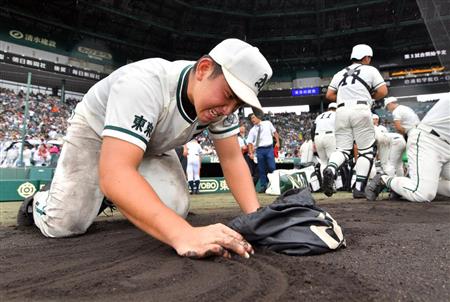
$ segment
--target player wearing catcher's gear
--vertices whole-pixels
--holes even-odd
[[[23,203],[18,218],[19,223],[29,218],[29,210],[33,209],[34,223],[46,237],[66,237],[85,233],[96,217],[104,195],[135,225],[152,236],[173,247],[179,255],[194,257],[213,255],[230,256],[230,250],[246,257],[254,251],[241,235],[222,224],[194,228],[185,220],[189,207],[185,176],[173,148],[185,143],[207,128],[215,146],[226,181],[243,212],[252,213],[260,207],[249,171],[241,153],[236,135],[238,131],[238,118],[232,113],[245,103],[261,111],[257,94],[272,75],[272,70],[267,61],[257,48],[237,39],[227,39],[218,44],[210,53],[196,61],[177,61],[171,62],[158,58],[139,61],[120,68],[93,86],[77,106],[74,115],[71,119],[62,153],[49,191],[35,194],[33,205]]]
[[[394,177],[386,175],[377,174],[366,187],[366,196],[368,200],[375,200],[379,194],[386,186],[409,201],[422,202],[432,201],[438,193],[445,196],[450,197],[450,93],[446,93],[428,112],[416,128],[412,128],[408,133],[408,141],[407,148],[409,172],[409,177]]]
[[[394,126],[397,132],[403,135],[407,135],[409,131],[413,128],[415,128],[417,124],[419,124],[420,120],[416,113],[409,107],[404,105],[399,105],[397,98],[393,97],[389,97],[384,100],[385,107],[388,111],[392,112],[393,118]]]
[[[192,139],[191,141],[184,145],[184,149],[183,153],[187,158],[187,162],[186,173],[191,194],[198,194],[200,186],[200,177],[201,159],[202,149],[200,145],[196,139]]]
[[[380,73],[376,68],[369,65],[373,56],[373,52],[370,46],[364,44],[360,44],[353,47],[351,55],[352,64],[335,74],[329,86],[325,97],[332,102],[336,101],[337,105],[336,118],[336,144],[337,150],[331,154],[327,168],[323,171],[323,191],[328,196],[332,196],[334,189],[334,181],[339,168],[350,156],[353,149],[353,142],[355,141],[358,148],[358,157],[354,168],[356,175],[356,180],[353,190],[353,194],[354,198],[364,198],[364,188],[371,170],[376,151],[374,127],[373,126],[370,109],[372,104],[372,99],[378,100],[387,95],[387,87]]]
[[[327,165],[328,165],[328,161],[332,153],[336,150],[335,129],[336,103],[334,102],[329,104],[328,111],[324,112],[318,116],[315,120],[314,126],[314,136],[313,138],[319,158],[320,162],[320,171],[323,178],[323,172]]]

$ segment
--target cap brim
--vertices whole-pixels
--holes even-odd
[[[261,104],[258,99],[254,91],[233,75],[225,68],[222,68],[223,73],[226,80],[228,84],[234,93],[245,103],[252,107],[253,111],[257,116],[262,116],[264,113]]]

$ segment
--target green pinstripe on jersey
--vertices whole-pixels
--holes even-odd
[[[117,131],[125,133],[139,139],[140,140],[146,144],[149,142],[143,137],[134,132],[127,129],[115,126],[108,125],[104,127],[104,129],[108,129]]]
[[[240,126],[238,124],[233,127],[222,131],[217,131],[209,130],[211,133],[216,134],[221,134],[229,132],[234,130]]]

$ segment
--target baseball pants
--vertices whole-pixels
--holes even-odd
[[[375,141],[375,132],[370,110],[368,105],[358,104],[359,105],[347,106],[337,108],[336,115],[336,144],[337,150],[331,154],[329,161],[329,165],[335,168],[336,172],[346,159],[345,154],[348,156],[352,153],[354,140],[358,147],[359,155],[354,168],[356,178],[356,189],[363,190],[363,184],[366,180],[370,172],[373,160],[373,145]]]
[[[46,191],[36,193],[33,204],[33,213],[35,224],[46,237],[67,237],[85,233],[88,228],[96,218],[104,196],[99,187],[98,165],[102,140],[88,125],[82,116],[77,114],[70,120],[70,124],[50,189]],[[160,155],[144,156],[139,168],[139,172],[152,186],[164,204],[181,216],[186,217],[188,212],[189,206],[188,194],[185,182],[185,177],[175,150]]]
[[[188,181],[193,181],[200,180],[200,158],[197,156],[195,156],[191,158],[188,157],[187,162],[186,172]]]
[[[404,176],[402,156],[406,146],[406,142],[401,135],[390,136],[390,142],[388,145],[382,144],[378,144],[381,164],[382,169],[387,175],[392,176]]]
[[[432,134],[419,129],[411,129],[408,134],[408,155],[409,177],[393,177],[383,176],[383,181],[394,191],[410,201],[421,202],[427,202],[433,200],[437,193],[450,197],[450,153],[449,151],[450,145]]]
[[[318,154],[320,162],[320,169],[321,175],[323,175],[323,171],[326,167],[328,163],[328,161],[331,155],[336,149],[336,144],[335,137],[334,133],[328,133],[318,132],[315,136],[314,138],[315,142],[316,150]]]

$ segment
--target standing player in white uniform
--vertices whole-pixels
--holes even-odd
[[[379,119],[378,115],[374,114],[373,117],[373,121],[375,128],[375,135],[377,143],[378,151],[379,156],[383,172],[390,176],[403,176],[404,174],[402,156],[406,146],[406,142],[402,134],[396,133],[391,133],[387,131],[386,127],[379,125]]]
[[[328,165],[328,161],[332,153],[336,151],[335,128],[336,104],[335,102],[329,104],[328,111],[324,112],[318,116],[315,120],[314,131],[314,138],[313,138],[319,158],[320,164],[320,171],[323,178],[323,172],[327,165]]]
[[[72,118],[55,174],[49,191],[39,192],[31,199],[25,200],[18,214],[18,225],[30,223],[30,210],[35,224],[46,237],[67,237],[85,233],[97,215],[104,195],[135,225],[150,235],[173,247],[179,255],[190,257],[202,257],[210,255],[230,256],[230,251],[246,257],[254,251],[241,235],[222,224],[216,224],[203,227],[193,227],[185,220],[189,207],[185,176],[174,148],[184,144],[207,128],[215,146],[226,181],[243,212],[252,213],[260,207],[248,168],[242,156],[237,139],[238,118],[232,113],[245,103],[261,110],[257,95],[272,74],[271,66],[257,48],[237,39],[227,39],[218,44],[208,55],[200,58],[197,62],[187,61],[170,62],[159,58],[139,61],[120,68],[93,86],[78,105]]]
[[[385,107],[388,111],[392,112],[393,118],[394,126],[397,132],[403,135],[407,135],[409,131],[413,128],[415,128],[417,124],[419,124],[420,120],[416,113],[410,107],[403,105],[399,105],[397,98],[393,97],[389,97],[384,100]]]
[[[390,189],[410,201],[421,202],[428,202],[433,200],[437,193],[445,196],[450,197],[450,93],[446,93],[428,112],[417,127],[412,129],[408,133],[408,148],[407,152],[408,156],[409,177],[394,177],[387,175],[377,174],[367,186],[365,192],[368,200],[375,200],[381,191],[386,187]]]
[[[371,47],[364,44],[360,44],[353,47],[351,55],[352,64],[335,74],[328,88],[326,95],[328,100],[337,102],[336,121],[336,145],[337,149],[330,157],[328,165],[323,174],[323,191],[328,196],[332,196],[334,191],[334,182],[339,168],[345,161],[349,159],[353,149],[354,141],[358,148],[358,157],[354,168],[356,175],[356,181],[353,190],[353,198],[364,198],[364,188],[371,170],[376,152],[375,135],[370,110],[373,99],[378,100],[387,95],[387,87],[380,73],[376,68],[369,65],[373,54]]]
[[[202,148],[198,142],[194,137],[191,141],[184,145],[184,149],[183,153],[187,158],[186,173],[190,190],[190,194],[198,194],[200,186],[200,176],[201,160]]]

